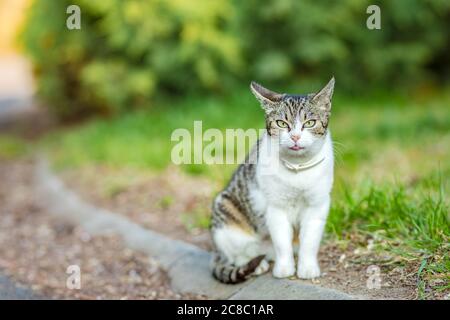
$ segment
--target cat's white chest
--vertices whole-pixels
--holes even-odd
[[[333,155],[330,141],[330,146],[324,145],[324,160],[316,165],[307,169],[298,171],[290,170],[281,163],[269,172],[262,166],[257,169],[258,190],[253,190],[253,197],[258,200],[258,204],[259,210],[267,209],[268,206],[274,206],[283,210],[293,224],[297,224],[307,208],[318,204],[329,196],[333,178]]]
[[[258,180],[261,191],[268,204],[283,209],[291,215],[299,214],[302,210],[307,207],[314,196],[316,189],[314,181],[317,181],[318,170],[314,168],[309,169],[308,172],[291,172],[284,168],[281,168],[272,175],[268,175],[262,174],[258,176]],[[298,217],[292,217],[295,219]]]

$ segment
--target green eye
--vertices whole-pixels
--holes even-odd
[[[285,121],[281,120],[277,120],[276,123],[278,126],[278,127],[283,128],[288,128],[288,125]]]
[[[308,120],[308,121],[304,123],[303,127],[306,128],[311,128],[315,126],[316,122],[316,120]]]

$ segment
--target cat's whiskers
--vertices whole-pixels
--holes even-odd
[[[335,157],[335,163],[339,165],[343,164],[343,156],[346,148],[345,144],[342,143],[335,140],[333,140],[333,150]]]

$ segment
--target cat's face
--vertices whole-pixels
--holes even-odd
[[[272,137],[278,139],[280,152],[287,155],[294,156],[312,155],[319,151],[324,141],[327,131],[331,108],[331,102],[334,86],[334,78],[332,78],[326,86],[317,93],[302,95],[280,94],[267,89],[254,82],[251,83],[251,89],[265,111],[267,132]]]

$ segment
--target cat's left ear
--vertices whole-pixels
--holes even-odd
[[[252,80],[250,87],[252,92],[260,103],[266,114],[268,114],[277,108],[278,104],[282,99],[284,95],[270,90],[257,83],[253,81]]]
[[[334,77],[332,77],[328,84],[317,93],[315,94],[311,100],[311,102],[319,108],[328,111],[330,111],[331,107],[331,102],[334,89],[335,81]]]

